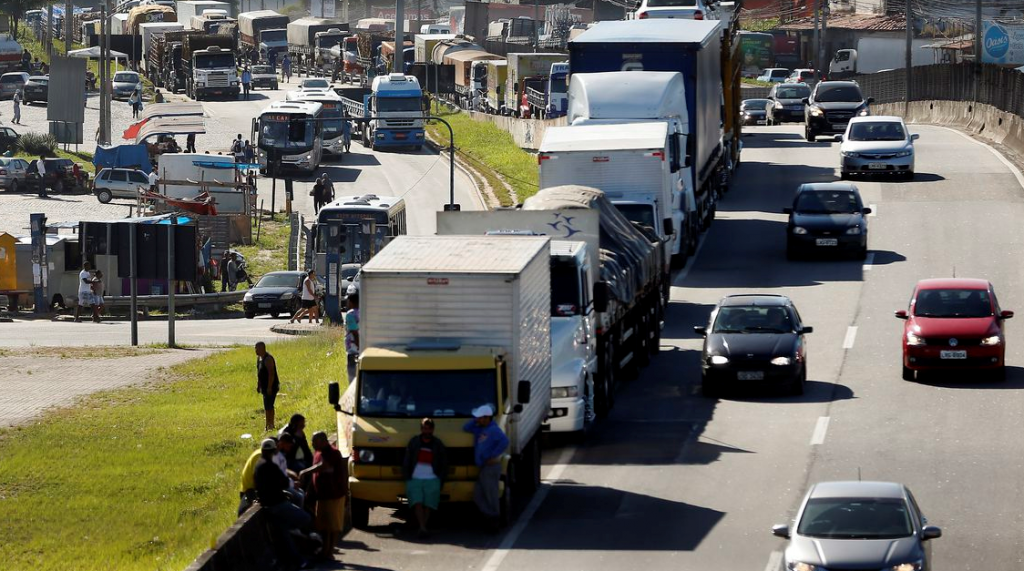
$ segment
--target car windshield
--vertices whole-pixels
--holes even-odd
[[[270,288],[285,287],[298,287],[299,283],[299,277],[288,274],[269,274],[262,277],[256,285],[257,288],[262,287]]]
[[[861,210],[860,202],[856,193],[848,191],[810,191],[800,193],[794,210],[802,214],[845,214],[856,213]]]
[[[0,78],[0,83],[19,83],[23,81],[23,77],[19,75],[5,75]]]
[[[784,307],[776,306],[728,306],[720,309],[716,317],[712,332],[717,333],[789,333],[793,331],[793,326],[790,316]]]
[[[330,86],[329,82],[323,79],[308,79],[303,81],[302,87],[303,89],[316,88],[329,88]]]
[[[886,121],[884,122],[858,122],[850,125],[850,131],[847,139],[851,141],[904,141],[906,138],[906,134],[901,124],[897,122]]]
[[[864,101],[860,89],[854,85],[838,85],[834,86],[823,86],[819,88],[814,99],[819,102],[845,102],[858,103]]]
[[[898,498],[814,498],[809,500],[800,519],[798,533],[806,537],[828,539],[891,539],[910,536],[913,532],[910,515],[905,502]]]
[[[765,110],[767,105],[769,104],[769,100],[763,99],[749,99],[743,101],[741,105],[741,109],[746,110]]]
[[[648,0],[647,7],[697,7],[697,0]]]
[[[360,374],[358,414],[370,417],[401,417],[405,418],[442,417],[471,417],[471,411],[480,405],[497,403],[495,369],[479,370],[435,370],[387,371],[361,370]]]
[[[957,318],[972,318],[987,317],[993,315],[992,304],[987,290],[973,289],[927,289],[918,292],[914,309],[914,315],[920,317]]]
[[[139,81],[139,77],[137,74],[130,72],[120,72],[115,74],[113,78],[113,82],[120,83],[136,83]]]
[[[810,93],[810,88],[805,85],[800,86],[794,86],[780,87],[776,93],[776,97],[780,99],[801,99],[809,97]]]

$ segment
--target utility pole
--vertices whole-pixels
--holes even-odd
[[[168,287],[167,291],[168,299],[168,348],[176,348],[175,333],[175,285],[176,285],[174,248],[175,242],[175,228],[177,224],[177,214],[173,214],[167,229]]]
[[[819,66],[818,61],[820,46],[819,26],[821,14],[821,0],[815,0],[813,22],[813,55],[811,60],[811,64],[813,69],[813,76],[816,83],[819,80],[818,73]]]
[[[909,114],[909,109],[912,93],[912,53],[913,31],[913,17],[912,0],[906,0],[906,35],[905,58],[905,90],[904,113],[905,116]]]
[[[818,56],[818,69],[824,69],[829,60],[826,53],[827,39],[827,23],[830,13],[830,8],[828,5],[828,0],[822,0],[824,5],[822,11],[821,25],[820,46]]]
[[[534,0],[534,13],[533,38],[533,47],[535,53],[539,51],[539,33],[538,29],[539,25],[539,0]]]
[[[981,72],[983,41],[983,26],[982,5],[981,0],[976,0],[974,46],[975,60],[973,68],[975,70],[974,91],[974,100],[976,103],[979,99]]]
[[[101,24],[99,42],[100,52],[100,56],[98,68],[99,74],[99,124],[98,143],[102,145],[106,145],[110,143],[109,135],[109,131],[105,129],[108,119],[106,113],[107,107],[105,104],[107,62],[106,57],[105,41],[109,27],[109,13],[107,5],[105,1],[101,9]]]
[[[73,0],[66,0],[65,5],[64,25],[65,43],[65,55],[71,51],[72,43],[73,15]]]
[[[46,17],[46,26],[43,33],[43,48],[44,52],[49,57],[52,53],[52,47],[53,5],[46,7],[47,14]]]
[[[393,59],[392,73],[403,73],[404,55],[404,40],[405,36],[404,9],[404,0],[396,0],[395,27],[395,53]]]

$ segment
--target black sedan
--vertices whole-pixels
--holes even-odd
[[[728,386],[735,387],[745,386],[750,388],[781,386],[792,394],[803,394],[807,373],[804,335],[813,332],[812,328],[804,325],[792,301],[786,296],[765,294],[730,295],[722,299],[712,312],[708,326],[694,326],[695,332],[705,337],[702,358],[702,391],[705,396],[716,397]]]
[[[743,125],[765,125],[766,122],[767,108],[772,102],[767,99],[749,99],[742,101],[740,109],[741,115],[741,120]]]
[[[849,183],[814,183],[801,185],[798,189],[791,208],[786,208],[782,211],[790,215],[787,226],[786,251],[787,258],[793,259],[802,254],[846,252],[862,260],[867,256],[867,216],[872,210],[864,207],[857,187]]]
[[[42,102],[46,103],[48,100],[48,76],[30,76],[25,84],[23,88],[24,98],[24,103],[29,104],[35,102]]]
[[[811,90],[805,83],[783,83],[774,85],[771,89],[768,96],[769,102],[766,119],[767,125],[774,125],[789,121],[794,122],[800,122],[804,121],[805,106],[803,101],[809,97]]]
[[[302,285],[307,273],[300,271],[278,271],[265,274],[243,297],[243,308],[246,318],[251,319],[260,314],[270,314],[272,318],[277,318],[280,314],[293,315],[301,306]],[[323,291],[323,282],[318,279],[318,290]]]

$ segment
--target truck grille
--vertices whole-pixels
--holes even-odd
[[[374,461],[370,464],[382,466],[400,466],[403,464],[405,455],[405,448],[375,447],[359,447],[360,450],[369,450],[373,452],[374,456]],[[449,466],[460,466],[475,465],[474,449],[470,447],[448,447],[446,451]]]
[[[415,119],[402,120],[400,119],[389,119],[384,122],[387,127],[411,127],[414,125]]]
[[[207,75],[207,87],[229,87],[230,85],[228,74],[223,72],[219,73],[211,73]]]

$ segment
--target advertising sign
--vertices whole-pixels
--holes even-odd
[[[982,63],[988,63],[1019,65],[1024,64],[1024,26],[1003,24],[985,21],[983,29],[982,40]]]

